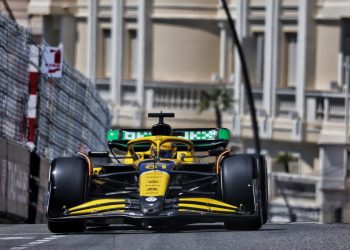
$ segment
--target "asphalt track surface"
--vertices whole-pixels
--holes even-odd
[[[312,223],[295,223],[291,224],[269,224],[265,225],[258,231],[229,231],[225,230],[222,224],[200,224],[190,225],[177,230],[167,230],[163,229],[151,230],[140,229],[133,226],[125,225],[120,226],[118,225],[107,228],[102,228],[88,229],[86,232],[77,234],[53,234],[48,231],[45,225],[8,225],[0,224],[0,249],[26,249],[30,250],[39,249],[150,249],[218,249],[324,249],[350,249],[350,224],[335,224],[327,225]]]

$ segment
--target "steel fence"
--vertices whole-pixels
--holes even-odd
[[[106,149],[106,132],[110,125],[110,114],[106,105],[98,95],[91,82],[75,69],[64,62],[62,78],[52,78],[48,76],[40,75],[37,111],[36,119],[37,119],[35,150],[39,155],[48,159],[71,154],[77,151],[100,150]],[[0,13],[0,136],[23,144],[27,143],[27,122],[26,117],[29,94],[28,84],[29,80],[28,66],[30,62],[30,47],[31,35],[28,30],[18,25],[8,17],[7,13]]]
[[[28,39],[30,35],[29,31],[18,25],[10,19],[8,15],[4,13],[0,13],[0,136],[24,144],[26,141],[26,115],[28,95],[28,76],[27,69],[29,61],[29,50]]]
[[[46,76],[42,76],[39,84],[38,121],[36,148],[36,152],[40,155],[48,159],[52,159],[56,157],[69,155],[77,151],[100,150],[105,150],[107,145],[106,142],[106,132],[110,125],[110,120],[109,111],[106,105],[98,95],[95,88],[89,80],[68,64],[64,62],[62,78],[51,78]]]

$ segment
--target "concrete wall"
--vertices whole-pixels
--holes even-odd
[[[323,200],[327,202],[322,203],[322,212],[321,223],[338,223],[340,222],[345,223],[350,223],[350,181],[349,178],[346,182],[346,190],[323,190]]]
[[[47,201],[48,183],[49,171],[50,167],[50,163],[48,160],[42,159],[41,158],[40,164],[39,183],[39,187],[37,204],[36,219],[36,223],[45,223],[47,222],[46,215],[46,209],[45,205]]]
[[[30,196],[30,192],[35,192],[35,187],[30,185],[30,166],[31,162],[30,153],[27,149],[22,146],[9,141],[5,139],[0,138],[0,212],[18,221],[30,221],[30,223],[46,223],[46,210],[45,205],[48,186],[48,179],[50,166],[50,162],[44,159],[40,159],[40,163],[32,167],[40,169],[39,176],[33,178],[38,186],[38,193],[33,196],[37,196],[36,207],[36,214],[34,206],[34,213],[29,214]],[[33,200],[31,205],[35,206],[34,202]]]
[[[24,147],[4,139],[0,138],[0,212],[20,217],[24,219],[28,219],[29,191],[30,152]]]
[[[321,188],[323,196],[322,197],[322,213],[321,222],[326,223],[342,222],[346,223],[350,223],[350,179],[347,175],[347,169],[349,169],[349,160],[348,164],[344,164],[344,160],[350,155],[345,155],[349,152],[344,147],[344,145],[338,144],[329,144],[325,145],[321,145],[320,158],[322,158],[321,173]]]

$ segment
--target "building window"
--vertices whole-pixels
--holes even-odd
[[[257,86],[262,86],[263,81],[263,77],[264,67],[263,69],[264,61],[264,43],[265,39],[264,37],[264,33],[255,33],[254,35],[256,43],[256,58],[255,77],[255,81]]]
[[[108,78],[111,77],[111,31],[108,29],[104,29],[106,30],[103,30],[103,68],[103,72],[104,76]]]
[[[285,33],[284,41],[284,55],[282,63],[284,65],[284,69],[281,71],[284,72],[283,77],[284,87],[295,87],[296,85],[296,72],[297,66],[296,68],[297,62],[297,34],[295,33]]]
[[[243,43],[245,55],[247,59],[247,63],[249,72],[251,77],[251,80],[254,85],[258,87],[261,87],[263,82],[263,76],[264,54],[264,33],[255,33],[250,37],[244,38],[244,43]]]
[[[137,51],[137,31],[135,30],[129,30],[129,71],[129,75],[131,79],[136,79],[137,73]]]
[[[344,66],[347,57],[350,57],[350,19],[348,18],[343,18],[345,19],[341,19],[341,33],[340,58],[341,62],[340,69],[340,73],[339,80],[343,85],[346,84],[345,81],[345,77],[346,69]],[[334,86],[337,87],[337,85]]]

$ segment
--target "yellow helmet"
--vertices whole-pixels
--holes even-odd
[[[159,155],[162,158],[173,158],[175,157],[177,148],[176,149],[176,144],[171,142],[165,142],[160,146]]]

